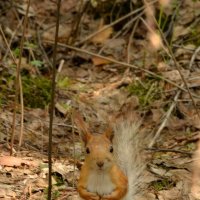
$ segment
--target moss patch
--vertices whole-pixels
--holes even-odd
[[[159,191],[164,190],[168,190],[173,187],[175,187],[176,183],[175,185],[175,181],[174,183],[173,181],[166,178],[164,179],[163,179],[152,182],[151,186],[152,186],[154,190]]]
[[[150,105],[152,102],[161,98],[162,90],[162,89],[159,85],[159,81],[156,81],[152,79],[150,79],[140,82],[139,81],[135,82],[134,82],[127,87],[129,88],[127,88],[131,95],[132,94],[138,96],[140,104],[140,105],[144,107]]]
[[[30,76],[23,76],[22,79],[23,88],[24,102],[25,106],[33,108],[43,108],[50,103],[51,93],[51,84],[50,80],[44,77],[34,77],[34,78]]]

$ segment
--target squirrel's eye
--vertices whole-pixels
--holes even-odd
[[[113,147],[111,145],[110,150],[111,154],[113,151]]]
[[[86,151],[86,153],[89,154],[90,152],[89,148],[87,146]]]

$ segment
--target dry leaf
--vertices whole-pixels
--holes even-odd
[[[7,166],[11,166],[9,167],[16,166],[21,166],[22,160],[23,159],[11,156],[2,156],[4,157],[0,157],[0,165]]]
[[[173,71],[163,72],[162,71],[162,75],[166,78],[173,81],[178,81],[182,80],[180,74],[178,70],[171,70]],[[188,77],[189,73],[190,73],[189,70],[181,70],[181,74],[182,73],[184,77]]]
[[[153,113],[152,117],[153,121],[159,123],[160,123],[160,121],[164,113],[162,109],[151,109],[152,115]]]
[[[180,36],[183,36],[189,33],[190,32],[190,28],[184,27],[186,26],[182,26],[178,25],[180,26],[176,26],[174,27],[173,36],[173,41],[177,40]]]
[[[98,57],[96,57],[96,56],[92,58],[92,61],[95,66],[98,66],[111,63],[111,61]],[[110,57],[108,58],[112,58],[112,59],[114,58]]]
[[[166,71],[170,69],[170,67],[167,63],[163,62],[159,62],[157,66],[157,70],[160,72],[162,72]]]
[[[96,43],[100,43],[101,44],[105,43],[105,42],[109,37],[110,39],[110,37],[113,32],[113,28],[112,27],[108,27],[108,28],[103,31],[102,31],[96,35],[92,38],[92,42],[96,44]]]
[[[4,156],[0,157],[0,165],[13,167],[13,166],[17,167],[22,165],[23,164],[35,166],[39,165],[38,164],[38,163],[33,161],[23,160],[22,158],[10,156]]]
[[[158,195],[159,199],[164,199],[162,200],[166,199],[173,200],[181,199],[182,195],[181,191],[180,190],[176,188],[173,188],[169,190],[163,190],[158,192]]]
[[[200,168],[200,159],[199,161],[200,155],[200,139],[198,142],[198,147],[194,155],[193,170],[192,183],[191,192],[193,196],[193,197],[198,198],[200,197],[200,172],[199,174]]]
[[[198,129],[200,129],[200,120],[198,115],[196,114],[195,113],[192,117],[188,117],[188,123],[194,127]]]

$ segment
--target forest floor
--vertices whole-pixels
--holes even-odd
[[[57,65],[55,105],[55,115],[53,123],[53,173],[52,177],[53,185],[53,199],[78,199],[76,185],[83,159],[83,150],[77,130],[72,122],[71,113],[72,108],[79,111],[89,123],[92,132],[102,132],[106,127],[111,116],[118,112],[127,102],[132,102],[135,108],[143,118],[142,127],[152,137],[151,144],[145,150],[150,156],[148,167],[144,173],[144,180],[146,188],[142,196],[138,196],[137,200],[194,200],[191,194],[193,154],[199,137],[200,119],[198,115],[200,104],[200,25],[200,2],[188,0],[182,1],[172,1],[171,5],[163,10],[157,2],[153,7],[158,24],[169,44],[169,49],[163,39],[159,49],[152,46],[149,35],[156,26],[148,27],[148,16],[141,1],[119,1],[119,4],[105,2],[103,6],[99,4],[95,7],[77,0],[63,0],[60,13],[60,24],[57,57]],[[20,45],[24,27],[22,22],[25,16],[28,0],[9,0],[0,2],[0,92],[0,199],[16,199],[20,200],[31,199],[47,199],[48,187],[48,148],[49,112],[52,70],[52,61],[56,22],[56,2],[47,0],[35,0],[31,2],[25,36],[23,51],[20,56]],[[21,75],[24,106],[23,111],[20,103],[15,104],[16,86],[16,64],[21,61]],[[15,109],[16,113],[14,144],[12,151],[14,155],[10,156],[11,146],[11,135],[13,131],[13,114]],[[22,144],[19,149],[20,134],[22,134]],[[191,94],[190,95],[182,79],[186,82]],[[21,119],[23,115],[23,132],[21,128]],[[158,37],[152,41],[159,41]],[[128,17],[122,20],[123,15]]]

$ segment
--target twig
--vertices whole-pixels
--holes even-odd
[[[13,39],[15,36],[19,27],[22,25],[22,20],[20,20],[19,24],[18,24],[16,29],[15,30],[12,34],[8,45],[9,47],[6,52],[3,58],[4,61],[6,58],[7,58],[11,44],[12,44]]]
[[[58,43],[59,46],[65,47],[78,52],[85,53],[89,55],[97,57],[110,61],[112,63],[118,64],[123,66],[128,67],[139,70],[140,71],[146,72],[148,74],[154,77],[158,78],[167,82],[174,86],[175,86],[185,92],[187,92],[187,90],[174,82],[166,78],[151,71],[134,65],[119,61],[115,60],[115,59],[103,56],[86,50],[75,47],[61,43]],[[47,41],[43,41],[47,43],[54,44],[52,43],[54,42],[45,40]],[[200,98],[200,97],[194,94],[192,94],[194,97],[199,98]]]
[[[52,176],[51,178],[52,172],[52,139],[53,125],[53,121],[55,105],[55,96],[56,78],[56,61],[57,51],[58,35],[60,18],[60,14],[61,0],[58,0],[57,3],[56,20],[56,26],[55,39],[53,53],[53,69],[52,80],[51,99],[50,114],[49,131],[49,136],[48,153],[49,173],[48,182],[48,200],[51,200],[52,182]]]
[[[61,71],[63,67],[65,60],[63,58],[60,62],[57,72],[56,79],[56,84],[58,80],[59,74]]]
[[[122,33],[123,31],[124,33],[123,34],[124,36],[128,30],[128,26],[129,28],[133,23],[135,21],[139,19],[144,13],[144,11],[141,11],[140,13],[129,21],[122,27],[121,31],[118,31],[114,37],[116,38],[120,36]],[[126,29],[127,31],[125,31]]]
[[[158,24],[156,23],[160,33],[170,54],[172,59],[174,62],[175,66],[178,71],[181,78],[191,99],[194,107],[199,118],[200,120],[200,114],[198,110],[192,94],[190,91],[188,84],[182,73],[179,65],[178,62],[177,62],[175,57],[170,46],[163,33]],[[156,22],[155,16],[154,18],[155,22]]]
[[[189,89],[189,87],[180,69],[179,64],[178,64],[174,55],[167,41],[159,27],[158,25],[158,27],[160,32],[165,43],[172,58],[175,64],[175,66],[179,73],[183,82],[181,86],[184,86],[184,84],[186,88],[192,101],[194,107],[199,118],[200,120],[200,115],[199,113],[192,95]],[[181,94],[181,91],[179,90],[176,95],[174,99],[174,101],[170,107],[163,122],[156,133],[154,137],[152,142],[150,143],[150,147],[152,147],[155,142],[155,141],[158,137],[165,126],[170,116],[170,115],[174,108],[178,99],[180,94]],[[192,58],[190,62],[189,69],[191,68],[193,61],[193,60],[200,49],[199,50],[200,46],[195,52],[197,52]]]
[[[172,47],[180,48],[188,51],[192,51],[193,53],[194,49],[194,48],[189,47],[181,45],[176,44],[172,44]]]
[[[133,27],[130,35],[128,44],[127,49],[127,63],[130,64],[130,57],[131,47],[133,40],[133,36],[134,38],[135,31],[138,25],[139,21],[139,19],[137,19]]]
[[[16,77],[15,82],[16,82],[15,87],[15,93],[14,106],[13,110],[14,108],[13,116],[12,127],[11,136],[10,151],[10,155],[14,154],[13,153],[13,148],[14,150],[13,146],[14,140],[15,131],[16,117],[16,106],[17,102],[18,90],[18,81]],[[2,29],[2,26],[0,26],[0,28],[1,34],[7,47],[11,53],[11,56],[14,61],[14,62],[17,67],[17,64],[11,50],[10,49],[10,48],[4,33]],[[17,74],[17,69],[16,72]]]
[[[77,46],[81,45],[92,38],[96,35],[100,33],[108,28],[109,28],[128,18],[137,13],[143,10],[144,8],[145,10],[145,6],[143,6],[135,10],[120,18],[106,26],[105,26],[101,29],[90,35],[83,40],[78,43],[77,42]],[[157,0],[153,1],[149,4],[153,4],[157,2]]]
[[[19,83],[20,97],[21,111],[20,128],[19,144],[19,148],[21,147],[23,134],[24,124],[24,108],[23,93],[22,82],[20,72],[21,67],[22,55],[23,51],[24,43],[26,28],[28,20],[28,16],[30,5],[30,0],[28,0],[26,12],[23,25],[23,31],[21,40],[20,45],[19,62],[18,60],[17,70],[18,78],[17,76]]]
[[[157,139],[160,135],[161,132],[165,126],[173,110],[176,105],[176,103],[178,99],[180,94],[181,94],[181,90],[178,90],[178,91],[175,97],[174,98],[174,102],[173,102],[165,115],[165,117],[162,123],[156,133],[154,137],[148,147],[151,148],[154,144]]]
[[[80,7],[80,9],[81,11],[77,13],[76,19],[73,24],[71,33],[71,37],[68,37],[67,42],[65,43],[69,44],[73,44],[76,39],[77,36],[80,23],[83,16],[88,7],[89,3],[89,1],[87,1],[81,0]]]
[[[42,52],[47,63],[50,67],[52,69],[53,68],[52,63],[48,57],[48,56],[44,48],[43,47],[41,40],[40,34],[38,28],[37,29],[37,36],[38,44]]]
[[[181,150],[171,149],[166,149],[160,148],[162,149],[150,148],[145,149],[148,150],[156,152],[172,152],[184,154],[191,155],[189,156],[193,155],[193,153]]]
[[[122,29],[123,30],[118,31],[117,34],[114,35],[114,37],[112,37],[111,42],[113,38],[114,39],[118,37],[119,37],[120,34],[127,28],[129,27],[127,26],[131,26],[135,21],[137,21],[140,16],[142,16],[143,12],[142,12],[139,14],[128,22],[126,22],[128,23],[124,25]],[[107,45],[106,43],[99,51],[98,54],[101,54]]]
[[[189,68],[190,70],[192,66],[196,57],[200,50],[200,45],[195,51],[192,56],[189,64]]]
[[[72,184],[73,188],[75,187],[75,175],[76,161],[75,156],[76,152],[75,145],[75,132],[74,125],[75,125],[73,116],[75,115],[71,114],[72,129],[73,144],[73,156],[74,160],[73,167],[73,184],[72,182],[73,186]]]

